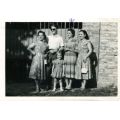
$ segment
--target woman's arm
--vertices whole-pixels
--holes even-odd
[[[86,61],[89,56],[91,55],[92,51],[92,46],[90,42],[89,41],[87,45],[89,50],[89,51],[83,60]]]
[[[64,73],[65,69],[64,62],[63,63],[63,76],[65,76],[65,71]]]
[[[53,62],[52,71],[51,77],[53,74],[53,73],[55,66]]]
[[[77,44],[75,44],[70,48],[67,49],[72,52],[78,53]]]
[[[33,54],[31,55],[35,55],[35,52],[31,49],[35,47],[35,43],[33,43],[29,45],[27,49]]]
[[[63,49],[66,51],[70,51],[70,49],[66,47]]]
[[[92,52],[92,46],[90,42],[88,42],[88,45],[87,43],[89,51],[87,55],[86,56],[87,59],[91,54]]]
[[[58,51],[60,49],[53,49],[49,50],[50,53],[54,53]]]
[[[59,52],[60,51],[64,50],[64,46],[62,46],[59,48]]]
[[[78,53],[78,50],[76,49],[72,49],[68,50],[76,53]]]

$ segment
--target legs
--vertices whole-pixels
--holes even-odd
[[[55,91],[56,90],[57,82],[57,78],[54,78],[53,85],[53,90],[51,91]],[[59,79],[60,91],[63,91],[63,88],[62,79]]]
[[[56,90],[57,80],[58,79],[54,78],[53,85],[53,90],[51,91],[55,91]]]
[[[31,92],[34,93],[39,93],[40,91],[40,81],[37,79],[35,79],[35,91]]]
[[[71,89],[72,81],[70,78],[69,83],[68,89]]]
[[[64,91],[63,88],[62,79],[60,79],[59,82],[60,87],[60,91]]]
[[[69,84],[68,83],[68,79],[67,78],[65,79],[66,87],[64,88],[68,89]]]
[[[47,60],[46,70],[47,72],[46,71],[47,75],[47,88],[48,90],[52,88],[53,87],[54,89],[53,83],[54,85],[54,79],[53,81],[51,76],[52,70],[52,65],[53,67],[52,61],[57,58],[57,54],[55,52],[54,54],[50,53],[49,53],[47,57],[48,57]]]
[[[46,71],[47,75],[47,81],[46,79],[47,83],[47,90],[51,89],[52,85],[52,79],[51,75],[52,65],[47,65],[46,68],[47,73]]]
[[[86,80],[83,80],[81,85],[81,89],[84,90],[86,85]]]
[[[39,92],[39,88],[40,90],[39,85],[39,81],[37,80],[35,80],[36,92]]]
[[[65,79],[66,85],[66,89],[71,89],[72,83],[72,79]]]

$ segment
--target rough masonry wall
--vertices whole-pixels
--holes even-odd
[[[99,63],[99,76],[98,85],[99,87],[103,86],[107,86],[112,85],[112,84],[117,85],[117,59],[118,55],[117,50],[117,32],[118,28],[117,23],[111,22],[107,23],[109,22],[103,22],[101,23],[100,38],[100,46]]]

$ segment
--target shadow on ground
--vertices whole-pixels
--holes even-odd
[[[40,93],[33,94],[32,91],[34,91],[34,83],[9,83],[8,85],[7,83],[6,90],[6,96],[47,96],[45,97],[50,96],[117,96],[117,87],[113,87],[112,85],[107,87],[98,89],[99,88],[89,89],[83,90],[83,91],[78,88],[74,88],[71,90],[66,90],[63,92],[59,92],[59,90],[55,91],[57,92],[52,92],[51,90],[47,91],[43,91]]]

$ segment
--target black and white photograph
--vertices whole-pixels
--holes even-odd
[[[0,3],[0,114],[0,119],[5,120],[9,119],[16,120],[52,120],[120,120],[120,54],[120,17],[119,13],[120,5],[120,0],[76,0],[72,1],[58,0],[17,0],[1,0]]]
[[[28,96],[47,97],[51,96],[55,97],[95,97],[99,96],[103,97],[110,96],[118,96],[118,61],[118,23],[116,22],[75,22],[72,19],[68,22],[9,22],[5,22],[5,94],[7,97],[24,96]]]

